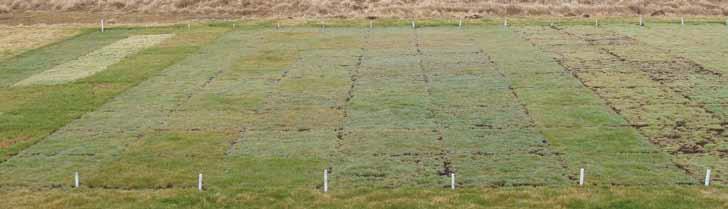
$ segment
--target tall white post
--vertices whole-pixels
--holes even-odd
[[[460,28],[462,28],[463,21],[462,18],[460,18],[458,26]]]
[[[80,181],[79,172],[75,172],[74,177],[74,186],[75,188],[79,188],[80,184]]]
[[[412,24],[412,28],[415,29],[416,27],[415,21],[412,21],[411,24]]]
[[[595,26],[598,27],[599,27],[599,23],[598,19],[595,18]]]
[[[585,177],[584,174],[585,176],[585,172],[584,168],[581,168],[580,171],[579,182],[579,186],[583,186]]]
[[[203,174],[200,173],[198,176],[198,191],[203,191]]]
[[[508,20],[506,17],[504,20],[504,24],[503,25],[504,27],[508,27]]]
[[[451,173],[451,188],[453,191],[456,187],[455,182],[455,173]]]
[[[705,186],[709,186],[710,184],[711,170],[709,167],[706,171],[706,175],[705,177],[704,184]]]
[[[101,19],[100,24],[101,28],[101,32],[104,32],[105,30],[105,20],[103,19]]]
[[[681,25],[685,25],[685,21],[684,17],[681,17]]]
[[[325,169],[324,172],[324,177],[323,182],[324,180],[323,192],[328,192],[328,169]]]

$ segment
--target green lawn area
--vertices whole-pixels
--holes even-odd
[[[80,35],[0,61],[0,155],[0,195],[5,203],[0,208],[677,208],[723,208],[728,206],[725,185],[727,147],[725,97],[724,59],[725,27],[711,23],[685,25],[658,23],[643,27],[621,23],[597,27],[576,22],[553,25],[515,25],[508,28],[488,22],[468,21],[465,28],[456,28],[450,20],[425,21],[414,30],[402,21],[386,20],[372,30],[355,21],[334,22],[325,29],[311,23],[275,29],[270,22],[197,24],[190,28],[175,26],[112,28],[103,33],[87,28]],[[40,73],[68,68],[81,60],[103,59],[105,54],[115,61],[105,68],[86,69],[93,72],[87,78],[58,78],[65,82],[15,84]],[[135,36],[173,34],[164,40],[123,56],[106,52]],[[321,193],[323,169],[328,169],[330,193]],[[706,168],[713,168],[712,187],[702,187]],[[580,168],[587,170],[585,186],[577,186]],[[197,191],[197,174],[204,174],[204,191]],[[73,188],[73,173],[81,174],[81,188]],[[451,173],[456,174],[456,191],[449,190]]]

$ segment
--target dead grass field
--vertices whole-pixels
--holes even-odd
[[[134,13],[192,14],[206,16],[257,17],[344,17],[348,18],[367,17],[398,17],[402,18],[413,17],[449,17],[512,16],[542,16],[546,15],[567,16],[600,16],[649,15],[653,16],[676,15],[728,15],[728,2],[719,0],[481,0],[477,1],[467,0],[336,0],[143,0],[131,1],[127,0],[0,0],[0,13],[12,13],[28,11],[79,12],[113,12]]]

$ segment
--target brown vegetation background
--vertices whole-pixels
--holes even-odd
[[[16,13],[32,11],[53,12],[109,12],[219,16],[262,18],[317,17],[349,17],[353,18],[366,17],[470,17],[511,15],[516,16],[608,16],[643,15],[659,16],[682,15],[728,15],[728,0],[0,0],[0,13]]]

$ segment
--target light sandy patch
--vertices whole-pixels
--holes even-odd
[[[85,55],[75,60],[65,63],[43,72],[32,76],[15,84],[14,86],[24,86],[37,84],[46,85],[60,84],[84,78],[104,70],[111,65],[119,62],[127,56],[137,53],[146,48],[156,45],[173,36],[173,34],[162,34],[160,35],[144,35],[134,36],[121,40]]]
[[[80,32],[78,29],[57,27],[12,27],[0,26],[0,60],[6,59],[20,54],[29,50],[37,48],[60,41],[66,38],[77,34]]]

